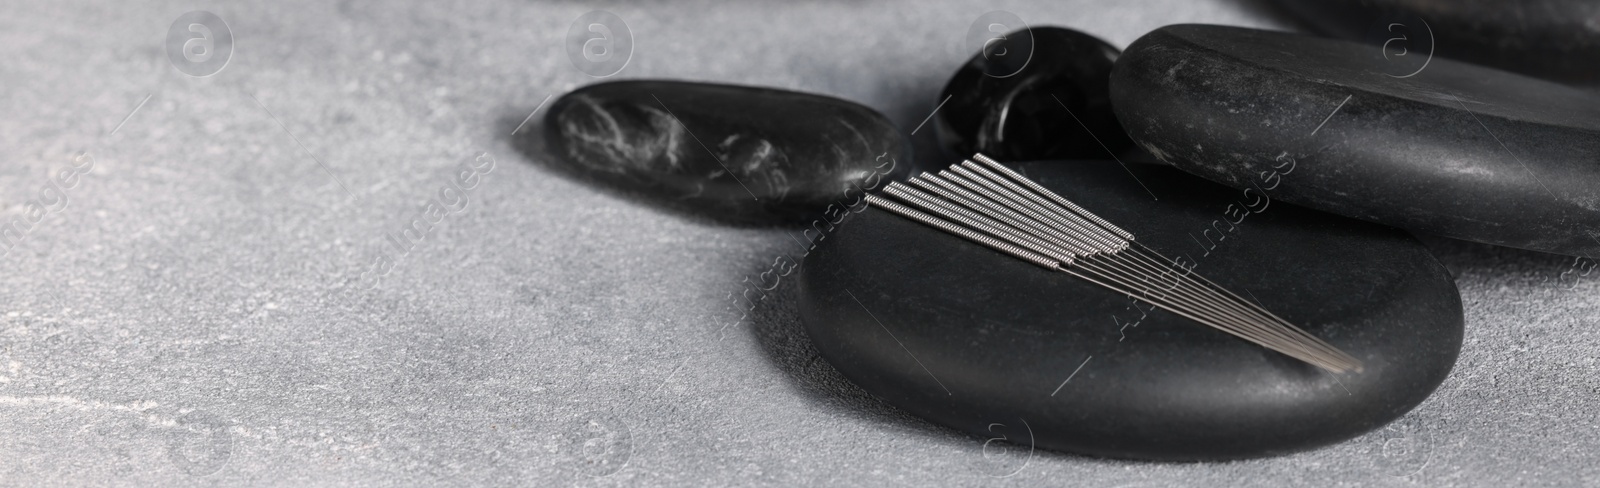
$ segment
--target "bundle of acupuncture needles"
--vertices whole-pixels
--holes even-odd
[[[1361,372],[1361,362],[1272,313],[1202,277],[1174,261],[1134,241],[1134,236],[980,153],[936,175],[925,172],[906,183],[892,182],[879,194],[867,194],[869,204],[1050,269],[1064,272],[1334,373]]]

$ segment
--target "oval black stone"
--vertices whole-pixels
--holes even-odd
[[[1032,57],[1019,67],[994,68],[994,64],[1008,62],[1024,53],[1002,42],[991,43],[954,74],[939,97],[944,103],[934,114],[937,133],[943,147],[962,159],[978,151],[1001,160],[1031,160],[1088,158],[1103,159],[1133,146],[1111,110],[1108,88],[1110,72],[1120,51],[1104,41],[1079,31],[1056,27],[1034,27],[1005,35],[1005,39],[1031,39]],[[997,50],[1008,50],[1008,56],[996,56]],[[996,71],[1010,76],[995,76]]]
[[[1248,196],[1159,165],[1133,165],[1138,182],[1115,163],[1084,162],[1071,165],[1046,162],[1018,166],[1029,177],[1129,231],[1148,247],[1198,263],[1194,271],[1265,307],[1365,362],[1365,372],[1337,376],[1175,315],[1133,304],[1127,298],[1061,272],[1053,272],[873,207],[844,224],[805,260],[799,281],[800,311],[815,346],[845,377],[888,402],[931,421],[987,438],[995,438],[994,424],[1006,425],[1006,438],[1018,443],[1099,456],[1168,460],[1217,460],[1293,452],[1349,439],[1401,416],[1428,396],[1448,374],[1461,348],[1463,320],[1460,298],[1449,274],[1420,243],[1403,231]],[[1231,204],[1262,210],[1238,218],[1226,209]]]
[[[1586,84],[1600,81],[1600,2],[1565,0],[1471,1],[1403,0],[1277,0],[1279,4],[1319,32],[1377,45],[1390,44],[1390,60],[1434,56],[1462,60],[1555,80]]]
[[[1600,192],[1600,96],[1542,80],[1438,57],[1414,76],[1398,78],[1373,61],[1371,45],[1275,32],[1221,26],[1181,25],[1159,28],[1130,45],[1113,71],[1112,95],[1116,112],[1136,142],[1158,158],[1204,178],[1245,189],[1270,165],[1294,164],[1294,175],[1284,177],[1273,195],[1292,203],[1403,228],[1491,244],[1572,255],[1600,254]]]
[[[880,171],[890,171],[885,177],[893,178],[911,171],[910,145],[889,120],[865,106],[835,98],[775,89],[676,81],[632,80],[593,84],[566,94],[552,104],[545,117],[544,136],[557,162],[576,172],[657,199],[661,203],[723,221],[752,223],[817,219],[827,205],[844,200],[846,191]]]

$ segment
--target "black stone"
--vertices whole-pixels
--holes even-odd
[[[935,126],[942,146],[961,159],[978,152],[1003,160],[1029,160],[1086,158],[1103,159],[1127,150],[1133,145],[1112,112],[1108,90],[1109,76],[1119,51],[1107,42],[1076,30],[1054,27],[1035,27],[1004,35],[1005,41],[992,43],[956,72],[939,97],[944,104],[935,113]],[[1031,39],[1031,59],[1024,51]]]
[[[1196,272],[1264,306],[1363,361],[1365,372],[1336,376],[1164,311],[1131,305],[1130,299],[1061,272],[1053,272],[873,207],[844,224],[805,259],[799,281],[800,311],[815,346],[845,377],[888,402],[931,421],[989,439],[998,437],[997,423],[1011,442],[1098,456],[1169,460],[1213,460],[1271,455],[1307,449],[1348,439],[1398,418],[1431,394],[1452,368],[1463,338],[1462,304],[1450,276],[1421,243],[1403,231],[1284,204],[1209,183],[1164,166],[1044,162],[1017,166],[1034,180],[1134,233],[1139,241],[1171,257],[1193,259]],[[1227,210],[1229,204],[1261,210],[1239,218]]]
[[[1600,82],[1600,8],[1600,2],[1569,0],[1459,1],[1420,0],[1277,0],[1278,4],[1318,32],[1376,45],[1372,52],[1378,53],[1388,44],[1389,59],[1414,64],[1429,55],[1473,62],[1550,79],[1585,84]]]
[[[719,220],[752,223],[819,219],[828,205],[846,200],[845,192],[880,171],[893,171],[878,178],[892,178],[910,171],[910,145],[889,120],[867,107],[835,98],[774,89],[677,81],[631,80],[595,84],[570,92],[553,103],[545,117],[544,137],[557,164],[628,191],[656,198],[658,202]]]
[[[1275,198],[1335,213],[1408,229],[1485,243],[1572,255],[1600,255],[1600,123],[1600,96],[1547,81],[1437,57],[1416,75],[1398,79],[1371,61],[1371,47],[1359,43],[1223,26],[1177,25],[1154,30],[1128,47],[1113,72],[1112,96],[1117,114],[1135,141],[1159,159],[1202,177],[1238,188],[1257,186],[1258,175],[1277,166],[1293,167],[1292,173],[1268,184]]]

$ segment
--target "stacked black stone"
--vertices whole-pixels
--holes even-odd
[[[1600,2],[1581,0],[1453,1],[1421,0],[1277,0],[1278,4],[1299,17],[1316,31],[1377,46],[1372,53],[1382,53],[1385,59],[1415,58],[1416,64],[1431,56],[1462,60],[1554,80],[1587,85],[1600,84]]]
[[[1376,54],[1378,48],[1359,43],[1278,32],[1209,25],[1175,25],[1155,30],[1130,45],[1113,70],[1111,93],[1117,115],[1135,141],[1163,161],[1210,180],[1240,189],[1253,188],[1260,173],[1286,161],[1296,161],[1295,173],[1270,189],[1274,198],[1343,215],[1408,229],[1485,243],[1569,255],[1600,256],[1600,110],[1600,95],[1505,71],[1439,58],[1409,75],[1394,75]]]
[[[1302,450],[1346,440],[1397,418],[1426,398],[1448,374],[1461,347],[1463,321],[1460,297],[1448,273],[1419,242],[1403,231],[1266,200],[1261,194],[1228,189],[1162,166],[1083,161],[1017,165],[1029,178],[1138,236],[1138,241],[1170,257],[1185,259],[1214,282],[1262,305],[1364,362],[1365,372],[1339,376],[1133,300],[1128,296],[1036,265],[871,206],[806,257],[799,277],[800,309],[808,332],[821,355],[854,383],[890,403],[929,420],[987,438],[993,423],[1030,427],[1031,438],[1011,434],[1012,442],[1099,456],[1170,460],[1211,460],[1262,456]]]

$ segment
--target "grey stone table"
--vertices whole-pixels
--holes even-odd
[[[1100,460],[1045,452],[959,435],[892,410],[845,381],[815,354],[792,307],[793,282],[782,282],[742,321],[728,298],[782,257],[803,254],[798,230],[727,227],[660,210],[555,173],[539,158],[512,150],[509,135],[548,97],[593,81],[567,55],[569,26],[588,10],[607,9],[625,21],[635,43],[617,78],[668,77],[785,87],[849,98],[883,111],[909,132],[928,115],[947,76],[973,52],[964,37],[971,22],[989,10],[1009,10],[1027,21],[1080,28],[1122,46],[1157,26],[1187,21],[1277,28],[1289,24],[1257,4],[1221,1],[1025,2],[654,2],[647,5],[507,2],[5,2],[0,29],[0,223],[22,222],[6,239],[0,279],[0,485],[630,485],[719,486],[778,485],[1256,486],[1571,485],[1600,483],[1598,281],[1570,270],[1593,263],[1430,238],[1458,279],[1467,317],[1465,350],[1441,392],[1386,429],[1333,447],[1286,457],[1219,464],[1160,464]],[[200,79],[175,70],[164,41],[173,22],[190,10],[214,11],[234,40],[222,71]],[[422,205],[451,185],[455,167],[491,160],[461,202],[425,219]],[[928,127],[914,135],[924,155],[935,148]],[[414,220],[428,233],[401,251]],[[85,172],[63,186],[57,176],[76,167]]]

